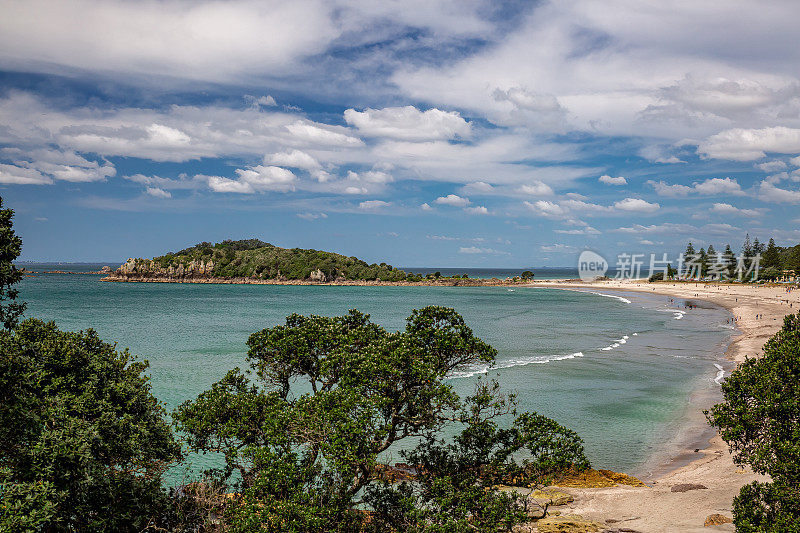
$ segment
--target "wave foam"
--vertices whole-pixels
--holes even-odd
[[[532,356],[528,358],[516,359],[502,361],[491,367],[484,365],[477,367],[468,368],[460,371],[455,371],[446,377],[450,379],[467,378],[480,374],[485,374],[491,370],[502,369],[520,366],[526,366],[530,364],[545,364],[554,361],[573,359],[577,357],[584,357],[583,352],[576,352],[571,354],[548,356]]]
[[[617,299],[625,303],[631,304],[631,300],[628,299],[620,296],[607,294],[598,292],[588,291],[578,291],[580,292],[584,292],[605,297]]]
[[[723,368],[723,367],[718,364],[714,363],[715,368],[716,367],[718,371],[715,378],[714,377],[714,382],[717,384],[721,384],[721,382],[724,378],[725,372]]]

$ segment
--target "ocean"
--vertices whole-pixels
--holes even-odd
[[[103,339],[148,360],[153,393],[170,410],[203,391],[232,368],[246,366],[246,339],[254,331],[280,324],[289,313],[339,315],[354,307],[371,315],[373,320],[391,330],[401,329],[412,309],[434,304],[456,308],[476,334],[499,351],[494,368],[466,367],[449,378],[460,395],[470,394],[478,379],[497,378],[505,391],[517,393],[520,411],[535,411],[551,417],[582,435],[592,465],[647,477],[657,469],[656,459],[693,446],[701,448],[709,429],[697,422],[698,412],[719,397],[720,369],[731,370],[723,355],[733,329],[726,323],[728,312],[716,307],[685,309],[682,301],[671,302],[665,297],[639,293],[573,291],[541,288],[473,287],[383,287],[104,283],[94,274],[42,274],[26,278],[20,285],[20,298],[28,303],[26,315],[56,322],[64,330],[96,329]],[[196,470],[209,467],[215,458],[193,457]],[[98,266],[80,266],[85,272]]]

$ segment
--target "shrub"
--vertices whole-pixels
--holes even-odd
[[[734,521],[739,532],[769,532],[800,531],[800,313],[786,316],[781,330],[768,340],[764,347],[764,355],[758,359],[749,358],[721,384],[725,400],[706,413],[710,423],[719,430],[721,436],[728,443],[736,464],[747,464],[757,473],[770,475],[772,483],[755,483],[745,486],[734,502]]]
[[[103,343],[93,330],[78,333],[62,332],[54,324],[28,319],[11,332],[0,332],[0,482],[3,488],[0,510],[0,529],[76,530],[83,531],[139,531],[163,518],[168,509],[167,496],[161,485],[162,475],[169,466],[180,458],[180,449],[164,416],[164,410],[150,392],[149,380],[143,375],[148,363],[134,361],[127,351],[117,352],[114,345]]]

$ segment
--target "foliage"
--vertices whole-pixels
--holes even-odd
[[[718,429],[723,439],[728,443],[736,463],[749,465],[757,473],[769,475],[773,483],[747,485],[734,503],[734,515],[738,531],[797,531],[780,527],[776,524],[800,523],[800,415],[800,314],[785,316],[783,328],[764,345],[764,356],[758,359],[749,358],[722,384],[724,402],[713,407],[707,414],[710,423]]]
[[[369,264],[359,259],[329,252],[301,248],[286,249],[255,239],[236,241],[226,240],[216,244],[204,242],[177,252],[154,258],[153,262],[161,268],[166,269],[172,267],[176,269],[181,265],[185,268],[193,261],[213,261],[213,276],[226,278],[247,278],[302,280],[310,279],[312,272],[320,271],[329,279],[399,281],[407,279],[405,272],[385,263],[378,264]],[[144,265],[150,262],[139,259],[136,263]]]
[[[143,374],[148,363],[134,361],[127,351],[117,352],[114,345],[102,342],[94,331],[75,333],[59,331],[54,324],[30,319],[19,324],[15,330],[0,333],[0,530],[89,531],[142,531],[147,525],[161,522],[170,514],[168,496],[161,487],[161,477],[166,468],[181,455],[164,416],[164,411],[150,392],[148,380]]]
[[[388,332],[355,310],[339,317],[289,315],[285,324],[255,333],[249,338],[249,371],[233,370],[195,400],[183,404],[174,415],[192,450],[223,453],[226,466],[209,474],[241,495],[237,504],[229,506],[224,516],[233,531],[384,531],[391,528],[404,531],[493,531],[508,529],[524,517],[516,498],[491,489],[491,484],[512,474],[538,473],[561,467],[587,465],[577,436],[538,414],[524,415],[504,429],[497,422],[514,411],[514,398],[500,395],[496,385],[479,386],[475,395],[462,401],[445,379],[450,372],[465,365],[492,363],[497,352],[477,338],[454,310],[436,306],[413,311],[403,331]],[[416,481],[394,484],[381,477],[383,454],[397,446],[406,449],[405,458],[419,467]],[[442,439],[443,429],[461,426],[461,431],[451,444]],[[527,447],[530,458],[519,466],[511,455]]]
[[[533,272],[529,270],[526,270],[521,273],[521,278],[526,280],[535,278],[534,277],[534,273]]]
[[[18,295],[18,291],[12,287],[21,280],[24,275],[12,262],[17,259],[21,252],[22,241],[15,233],[13,229],[13,209],[2,209],[2,197],[0,197],[0,322],[4,328],[9,329],[14,327],[25,308],[25,304],[15,301]]]

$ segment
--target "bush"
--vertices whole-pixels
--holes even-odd
[[[117,352],[114,345],[102,342],[94,331],[75,333],[59,331],[54,324],[31,319],[22,322],[14,331],[0,331],[0,514],[0,530],[75,531],[139,531],[168,519],[171,513],[168,494],[162,489],[162,473],[180,457],[180,450],[164,417],[164,410],[150,392],[149,380],[143,375],[148,363],[134,361],[127,351]]]
[[[772,483],[756,483],[744,487],[734,502],[734,521],[738,531],[757,532],[800,531],[800,412],[800,313],[786,316],[781,330],[768,340],[764,347],[764,355],[758,359],[748,358],[722,385],[724,401],[706,413],[710,423],[718,429],[723,439],[729,444],[735,463],[749,465],[757,473],[770,475]]]

